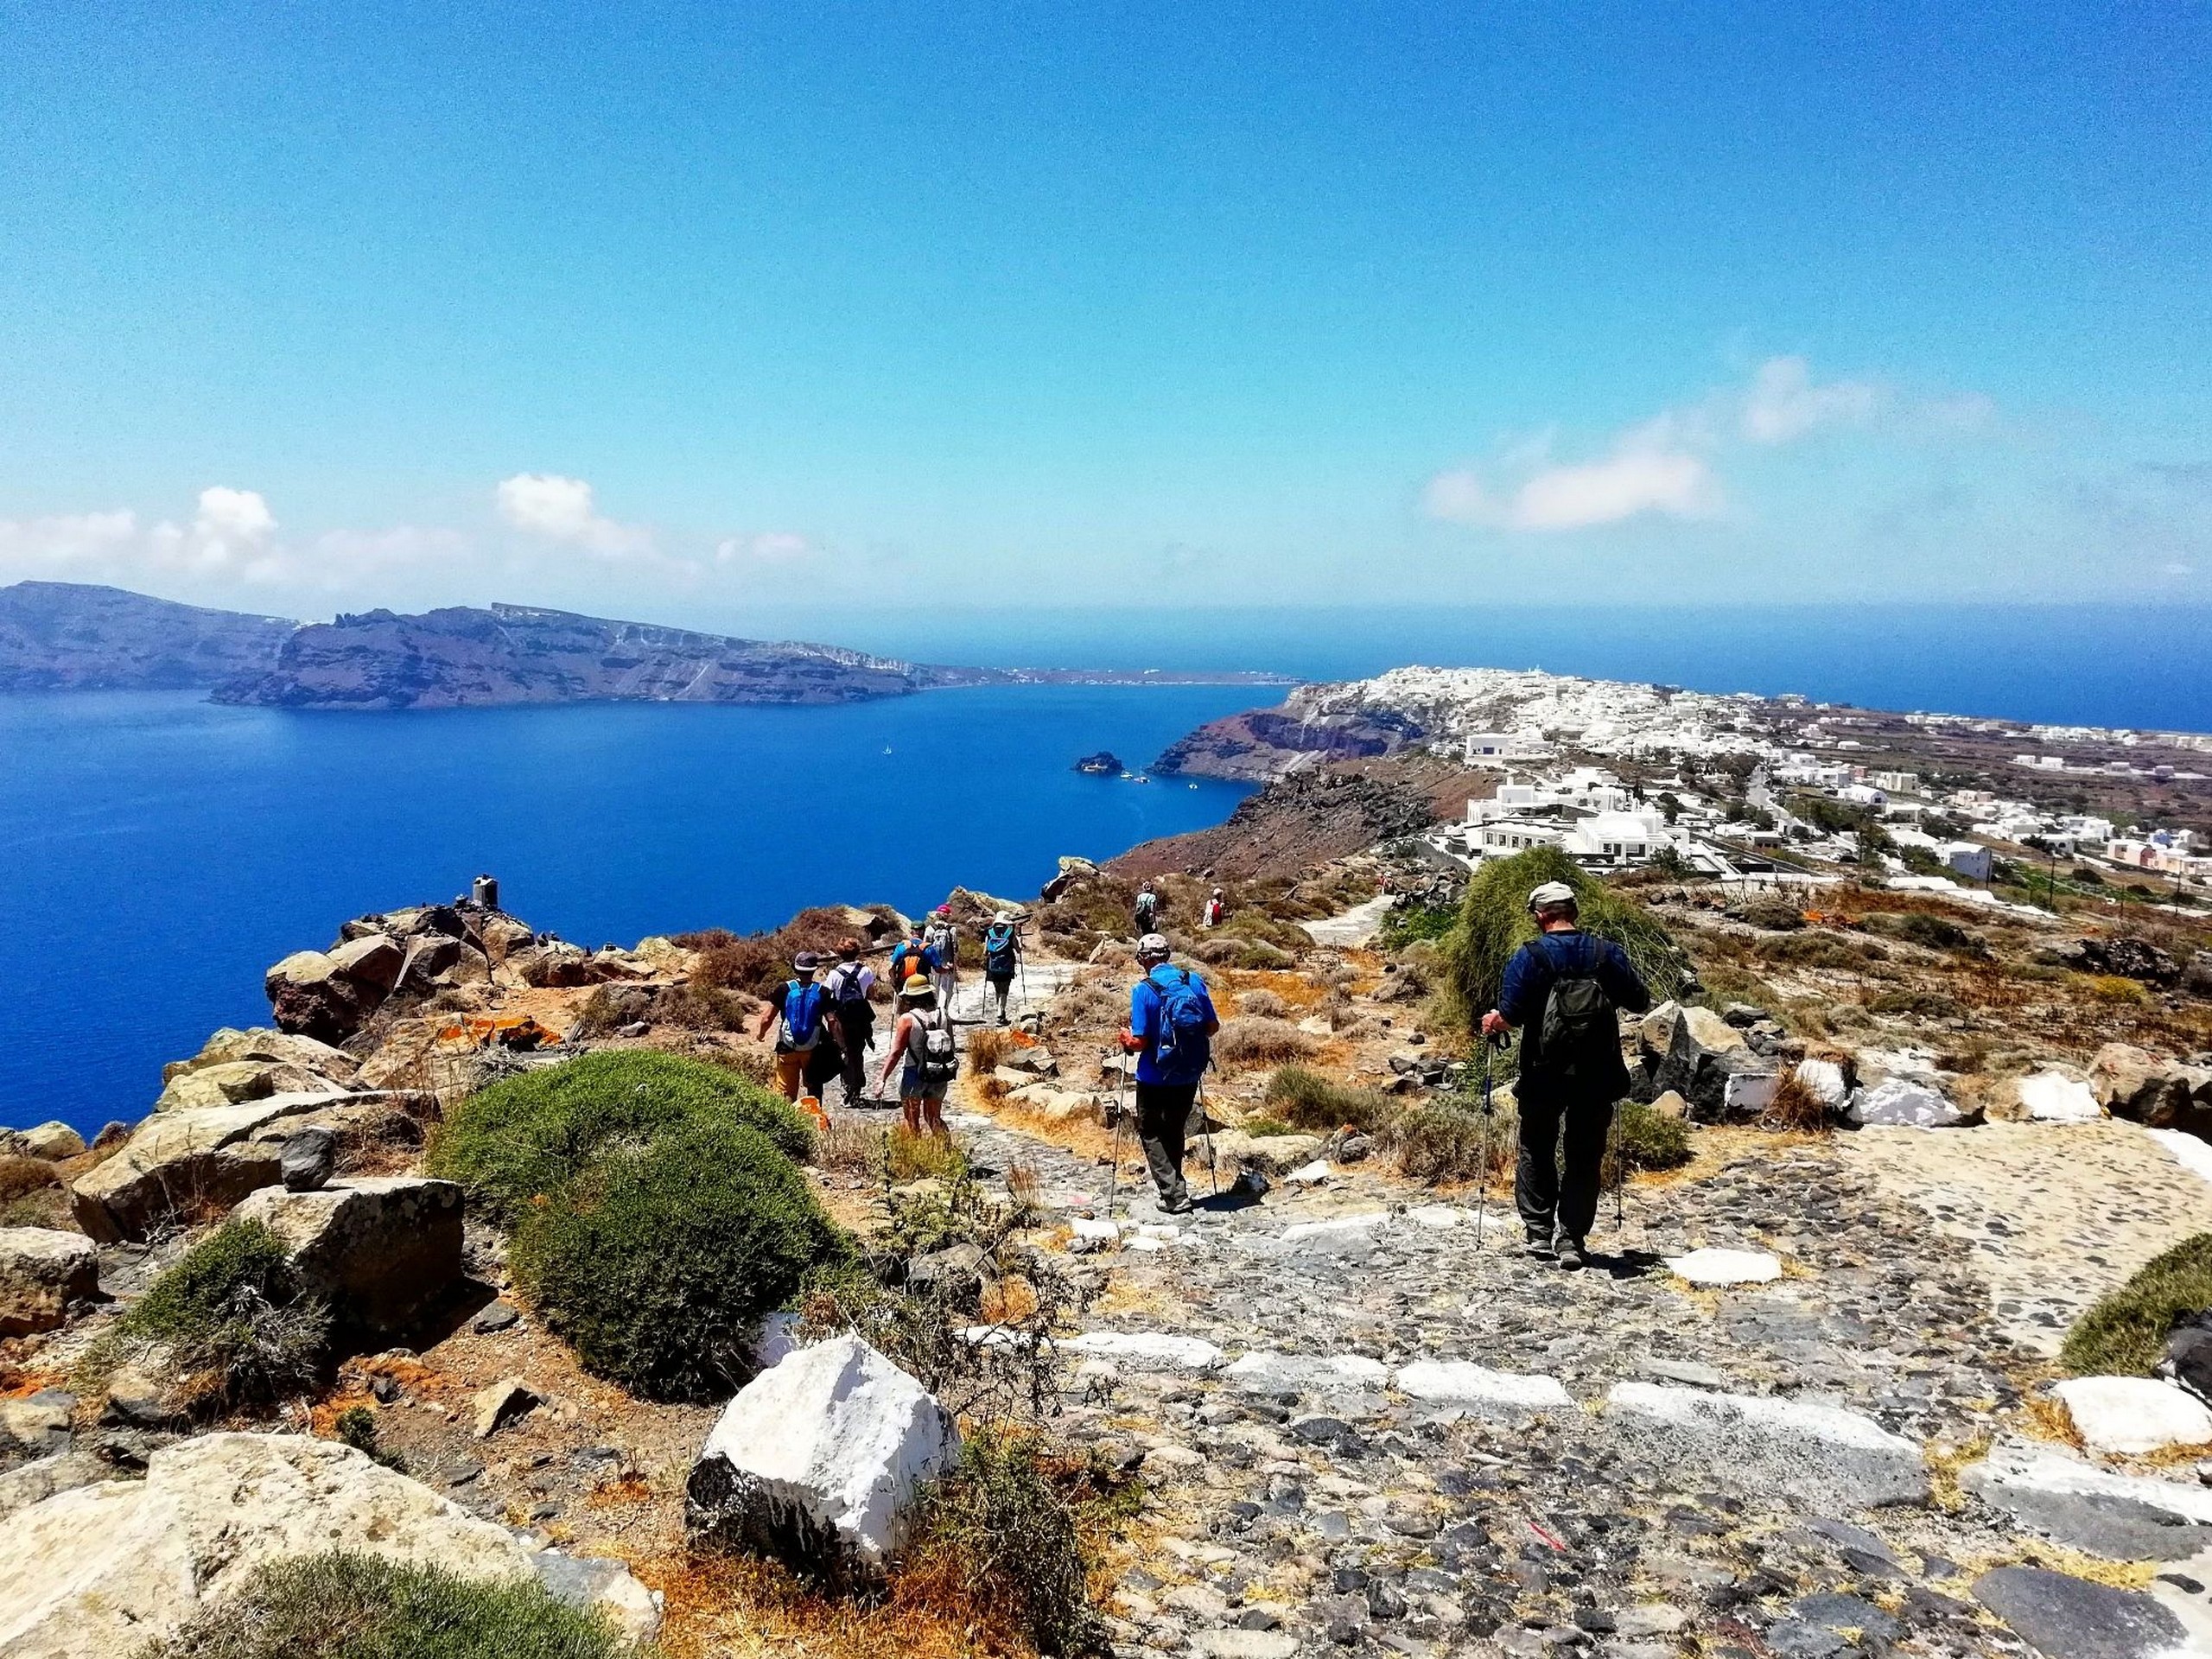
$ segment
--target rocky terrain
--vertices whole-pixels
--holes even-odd
[[[175,603],[110,588],[72,583],[27,581],[0,588],[0,692],[174,689],[210,686],[238,675],[266,670],[298,624],[284,619],[254,616]]]
[[[1638,891],[1703,981],[1626,1033],[1653,1157],[1603,1206],[1592,1269],[1573,1275],[1522,1254],[1434,943],[1375,931],[1414,872],[1364,852],[1229,884],[1228,925],[1197,925],[1206,882],[1164,877],[1165,927],[1225,1014],[1188,1217],[1158,1216],[1117,1112],[1125,1082],[1110,1040],[1130,980],[1127,874],[1071,861],[1034,906],[1013,1029],[988,1027],[972,980],[955,1003],[967,1050],[948,1161],[894,1172],[883,1103],[830,1090],[808,1185],[840,1223],[880,1242],[971,1182],[1016,1230],[900,1261],[907,1293],[968,1273],[981,1352],[997,1332],[1049,1334],[1039,1426],[1069,1455],[1141,1480],[1141,1507],[1099,1537],[1089,1582],[1116,1655],[1290,1659],[1296,1656],[2037,1655],[2063,1659],[2212,1651],[2211,1407],[2160,1376],[2070,1375],[2060,1338],[2156,1256],[2212,1228],[2212,1001],[2180,970],[2202,941],[2133,938],[2096,921],[1990,915],[1878,890],[1827,896],[1817,919],[1710,885],[1648,883]],[[369,914],[269,970],[270,1028],[220,1033],[168,1068],[151,1114],[85,1143],[57,1124],[13,1136],[0,1178],[0,1654],[106,1654],[226,1605],[257,1564],[345,1540],[551,1592],[675,1655],[1027,1652],[1026,1643],[901,1578],[896,1514],[950,1465],[949,1408],[855,1334],[760,1352],[769,1369],[725,1401],[667,1404],[612,1384],[554,1331],[477,1190],[423,1171],[424,1149],[486,1084],[600,1055],[671,1054],[761,1076],[757,995],[816,937],[897,931],[884,909],[813,911],[757,941],[710,933],[587,951],[495,911],[461,903]],[[270,1401],[209,1408],[161,1354],[97,1365],[170,1267],[222,1220],[261,1222],[347,1333],[336,1364]],[[791,1516],[829,1556],[893,1572],[886,1595],[849,1599],[779,1574]],[[1008,901],[956,891],[963,926]],[[878,1507],[826,1508],[833,1473]]]

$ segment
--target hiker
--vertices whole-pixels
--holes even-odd
[[[846,1106],[856,1106],[865,1093],[865,1055],[873,1044],[874,1009],[870,998],[877,976],[863,962],[861,944],[855,938],[842,939],[837,949],[837,964],[823,979],[823,988],[830,1001],[829,1014],[840,1048]]]
[[[1204,908],[1203,923],[1207,929],[1212,929],[1219,925],[1225,914],[1225,899],[1223,887],[1217,886],[1213,889]]]
[[[1563,882],[1548,882],[1534,889],[1528,901],[1540,936],[1517,950],[1507,964],[1497,1006],[1482,1017],[1484,1039],[1502,1041],[1510,1027],[1520,1027],[1523,1035],[1516,1091],[1520,1128],[1515,1187],[1529,1255],[1556,1258],[1560,1267],[1572,1271],[1587,1265],[1586,1237],[1598,1208],[1605,1153],[1615,1103],[1629,1092],[1630,1080],[1622,1054],[1617,1011],[1641,1014],[1650,1007],[1650,993],[1620,946],[1581,931],[1575,892]]]
[[[813,951],[800,951],[793,960],[794,976],[772,994],[755,1034],[757,1039],[765,1039],[772,1024],[779,1026],[774,1059],[776,1084],[787,1099],[796,1101],[801,1096],[808,1060],[823,1035],[826,1000],[822,987],[814,982],[820,957]]]
[[[938,995],[938,1005],[940,1011],[950,1021],[957,978],[957,931],[953,921],[952,906],[948,903],[937,907],[925,934],[925,943],[934,957],[928,974]]]
[[[1122,1050],[1137,1056],[1135,1092],[1139,1137],[1157,1191],[1158,1207],[1163,1214],[1184,1214],[1192,1208],[1182,1171],[1188,1127],[1201,1078],[1211,1059],[1210,1039],[1221,1027],[1204,981],[1190,970],[1171,965],[1168,942],[1154,932],[1140,939],[1136,957],[1146,975],[1132,988],[1129,1020],[1118,1034]]]
[[[1009,912],[999,910],[983,937],[984,975],[989,995],[986,1000],[987,1011],[989,1000],[995,997],[997,1007],[996,1024],[1003,1027],[1009,1023],[1008,1005],[1012,988],[1023,956],[1017,925]]]
[[[1147,880],[1141,888],[1135,901],[1135,925],[1141,937],[1154,934],[1158,920],[1159,899],[1152,881]]]
[[[950,1017],[938,1007],[936,991],[928,979],[918,972],[906,981],[899,994],[899,1015],[879,1081],[879,1092],[887,1085],[893,1068],[904,1062],[899,1093],[909,1132],[950,1135],[942,1116],[943,1102],[958,1065]]]
[[[890,959],[888,972],[889,983],[893,988],[902,987],[907,979],[916,974],[928,975],[931,959],[925,937],[924,923],[917,919],[909,925],[908,937],[894,948]]]

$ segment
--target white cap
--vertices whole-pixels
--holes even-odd
[[[1572,887],[1564,882],[1554,881],[1543,884],[1534,889],[1529,895],[1529,904],[1533,908],[1576,902],[1576,896]]]
[[[1013,918],[1011,913],[1005,910],[999,910],[995,914],[994,919],[995,923],[1003,924],[1011,922]]]
[[[1166,959],[1172,954],[1168,941],[1165,937],[1157,933],[1149,933],[1140,938],[1136,949],[1136,953],[1140,960],[1149,958]]]

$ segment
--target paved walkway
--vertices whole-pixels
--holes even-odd
[[[1300,924],[1317,944],[1341,949],[1361,948],[1370,944],[1376,938],[1382,920],[1395,902],[1393,895],[1382,894],[1333,918]]]

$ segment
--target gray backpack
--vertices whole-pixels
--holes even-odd
[[[926,1085],[949,1084],[957,1072],[957,1059],[955,1036],[943,1011],[933,1010],[926,1018],[918,1012],[913,1017],[920,1039],[919,1051],[915,1050],[910,1035],[909,1053],[915,1064],[921,1081]]]

